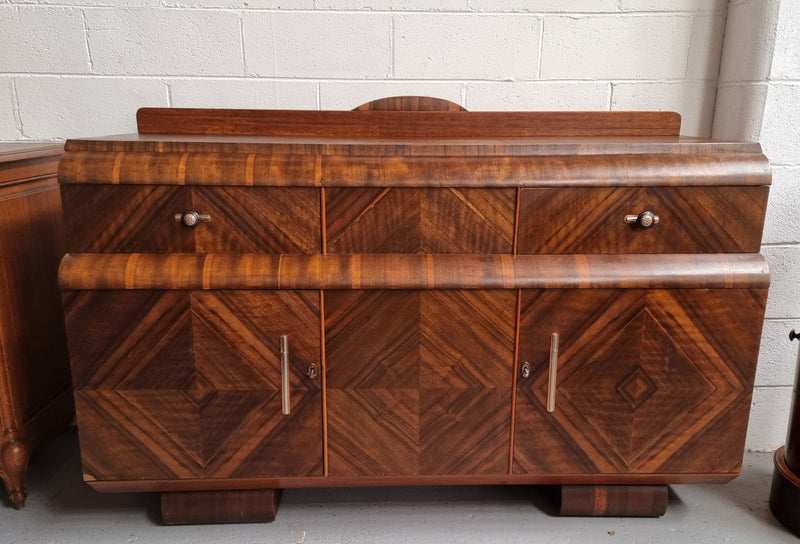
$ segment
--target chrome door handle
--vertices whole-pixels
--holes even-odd
[[[559,334],[554,332],[551,336],[550,363],[549,370],[547,404],[546,408],[547,412],[554,412],[555,407],[556,384],[558,360],[558,350]]]
[[[289,415],[291,410],[290,403],[289,358],[288,335],[281,335],[280,340],[281,379],[282,405],[282,415]]]

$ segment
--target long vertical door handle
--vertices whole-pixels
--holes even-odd
[[[282,415],[289,415],[291,410],[290,403],[290,387],[289,374],[290,376],[289,361],[288,336],[283,334],[280,338],[281,377],[282,405]]]
[[[551,340],[549,374],[548,389],[547,404],[546,408],[547,412],[553,412],[555,409],[556,383],[558,360],[558,345],[559,337],[558,333],[552,333]]]

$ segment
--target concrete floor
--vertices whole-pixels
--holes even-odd
[[[215,525],[167,527],[159,525],[157,495],[99,494],[81,482],[76,433],[70,430],[40,448],[32,457],[28,475],[29,496],[25,510],[19,511],[0,505],[0,544],[38,543],[218,543],[404,543],[608,543],[771,543],[800,541],[776,522],[767,508],[772,472],[772,454],[746,454],[743,475],[727,485],[672,485],[669,508],[664,517],[655,519],[619,518],[558,518],[548,514],[548,499],[539,487],[464,487],[286,490],[275,523],[267,524]]]

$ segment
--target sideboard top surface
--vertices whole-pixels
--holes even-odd
[[[60,183],[216,185],[409,186],[432,186],[661,185],[769,185],[771,177],[768,162],[758,143],[726,141],[680,136],[680,115],[673,112],[486,112],[453,111],[455,105],[447,103],[448,111],[365,110],[345,111],[262,110],[170,108],[141,108],[137,115],[138,133],[69,140],[59,171]]]
[[[391,156],[516,156],[610,154],[761,154],[759,143],[720,140],[682,136],[529,137],[435,138],[418,138],[303,136],[206,135],[166,134],[143,134],[132,133],[93,138],[73,139],[67,141],[65,151],[133,152],[231,152],[277,154]]]
[[[680,115],[674,112],[602,111],[519,112],[370,110],[336,111],[170,108],[141,108],[137,113],[137,133],[67,141],[66,151],[224,152],[356,155],[413,155],[430,156],[592,154],[667,153],[761,153],[760,145],[749,142],[731,142],[680,136]]]

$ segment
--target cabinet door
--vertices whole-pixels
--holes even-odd
[[[514,473],[735,473],[740,469],[767,291],[727,289],[633,290],[585,290],[534,290],[522,292],[519,362],[530,366],[529,378],[519,378],[516,408]],[[557,370],[553,412],[547,412],[552,333],[558,333]]]
[[[78,291],[65,293],[66,316],[75,389],[82,458],[87,479],[109,480],[301,476],[322,474],[322,413],[320,379],[306,376],[310,364],[320,364],[319,292],[297,291]],[[282,415],[281,336],[287,335],[289,348],[290,414]]]
[[[508,474],[516,291],[453,291],[325,291],[325,317],[329,475]]]

